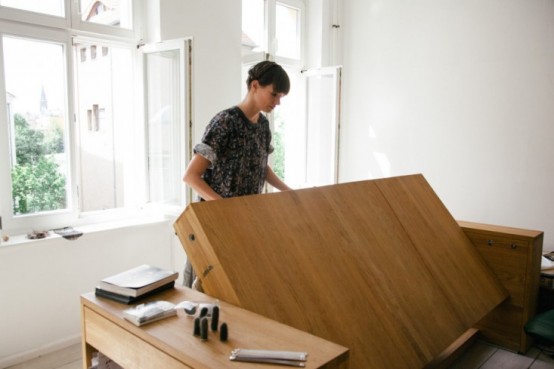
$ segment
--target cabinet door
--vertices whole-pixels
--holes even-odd
[[[466,233],[473,242],[485,260],[498,277],[502,284],[508,291],[510,295],[510,303],[519,307],[523,307],[525,303],[525,291],[527,271],[527,264],[529,249],[529,245],[527,241],[521,240],[516,238],[495,236],[487,237],[487,235],[474,233]]]

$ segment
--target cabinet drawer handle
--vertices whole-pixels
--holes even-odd
[[[516,243],[512,243],[511,246],[512,249],[516,249],[517,248],[517,244]]]
[[[492,239],[489,239],[487,242],[488,246],[492,246],[494,242]]]

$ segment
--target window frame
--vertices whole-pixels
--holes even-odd
[[[46,29],[29,25],[8,25],[7,30],[5,22],[0,20],[0,35],[33,40],[40,42],[50,42],[62,45],[64,49],[66,93],[67,104],[65,114],[68,119],[66,137],[70,138],[66,141],[69,145],[68,151],[70,174],[67,179],[70,183],[68,197],[73,203],[76,195],[74,176],[74,160],[72,160],[73,142],[70,137],[72,136],[72,119],[74,110],[73,102],[71,98],[72,78],[69,68],[73,61],[71,50],[71,39],[68,33],[57,29]],[[14,216],[13,211],[12,186],[10,156],[10,152],[3,152],[0,156],[0,198],[9,199],[9,201],[0,201],[0,207],[4,230],[23,229],[47,229],[52,228],[50,218],[55,217],[57,223],[66,224],[76,217],[76,208],[70,206],[62,210],[50,211],[37,214],[29,214]],[[6,108],[7,104],[5,94],[0,93],[0,114],[7,119],[7,113]],[[0,137],[1,142],[8,142],[9,136],[7,124],[2,126]],[[0,45],[0,72],[4,74],[4,64],[3,45]],[[3,77],[0,86],[0,91],[6,91],[5,80]]]
[[[74,77],[74,64],[73,37],[96,39],[102,42],[124,44],[136,50],[135,32],[139,27],[137,20],[141,19],[139,1],[133,0],[133,30],[120,29],[115,27],[81,22],[78,12],[79,3],[74,0],[64,0],[65,17],[60,17],[0,6],[0,36],[20,37],[41,42],[52,42],[62,44],[64,53],[65,69],[67,130],[66,135],[69,162],[67,180],[70,184],[68,188],[68,204],[67,209],[14,216],[13,211],[12,184],[9,146],[0,153],[0,197],[10,201],[0,201],[0,211],[4,231],[9,234],[19,234],[35,230],[47,230],[70,225],[79,225],[110,221],[137,216],[137,211],[145,206],[145,198],[141,199],[126,207],[86,213],[81,212],[78,206],[79,186],[79,170],[77,156],[78,148],[77,143],[78,139],[75,125],[77,92]],[[8,116],[6,94],[0,92],[0,115],[5,122]],[[9,143],[9,130],[7,124],[0,124],[0,142]],[[4,60],[2,38],[0,38],[0,73],[4,73]],[[137,71],[141,69],[138,51],[134,55]],[[6,91],[5,79],[0,77],[0,91]],[[140,109],[142,102],[142,96],[135,95],[135,102]],[[140,79],[136,79],[135,83],[139,83]],[[135,77],[140,78],[141,72]]]
[[[142,65],[146,64],[147,55],[168,51],[177,51],[180,56],[180,75],[178,84],[180,97],[178,107],[180,114],[178,120],[172,123],[180,139],[181,144],[178,150],[178,157],[173,159],[178,163],[178,168],[184,168],[186,163],[192,158],[192,142],[193,138],[192,125],[192,100],[193,80],[192,76],[193,42],[193,38],[189,37],[162,41],[155,44],[148,44],[144,45],[140,48]],[[148,89],[146,76],[147,70],[143,67],[143,84],[145,89],[144,98],[145,123],[144,128],[145,132],[146,186],[147,200],[151,207],[155,207],[169,213],[178,212],[185,206],[192,202],[192,190],[181,183],[174,185],[179,187],[178,197],[175,202],[165,203],[152,203],[150,196],[151,184],[149,180],[150,173],[149,154],[150,137],[148,132],[149,116],[147,99],[148,99],[147,93]]]
[[[105,25],[98,24],[81,20],[80,6],[78,0],[64,0],[64,17],[34,12],[0,5],[0,19],[4,19],[10,21],[15,21],[34,25],[64,29],[71,29],[80,32],[84,32],[108,35],[113,37],[134,39],[137,35],[137,30],[140,29],[140,14],[142,13],[141,2],[136,0],[130,0],[132,3],[132,12],[131,16],[133,21],[132,29],[128,29]]]
[[[124,38],[133,38],[137,35],[137,31],[140,27],[139,24],[140,14],[139,1],[134,0],[130,0],[132,3],[132,12],[131,16],[132,20],[132,28],[130,29],[123,28],[83,21],[81,19],[81,14],[78,0],[75,0],[70,10],[71,25],[73,29],[77,29],[84,32],[90,32],[98,34],[110,34],[108,35]]]
[[[70,1],[65,0],[64,3],[64,15],[63,17],[34,12],[0,5],[0,19],[4,19],[10,21],[15,21],[39,26],[43,26],[63,29],[64,28],[70,28],[71,24],[70,11]]]
[[[341,121],[341,95],[342,73],[342,66],[332,66],[306,70],[302,73],[304,80],[307,97],[306,102],[306,144],[305,171],[306,177],[303,187],[310,187],[337,184],[339,180],[340,131]],[[311,78],[316,79],[330,78],[332,88],[328,90],[331,94],[331,104],[325,106],[331,110],[329,115],[330,121],[328,126],[321,126],[321,123],[328,123],[321,120],[316,120],[318,129],[323,130],[327,130],[329,133],[331,144],[330,148],[332,161],[330,165],[330,177],[323,181],[310,177],[310,169],[319,168],[319,164],[313,162],[314,157],[318,159],[324,155],[310,152],[312,135],[310,135],[313,126],[317,126],[311,118],[312,95],[309,87]]]

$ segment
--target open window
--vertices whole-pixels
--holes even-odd
[[[340,104],[341,78],[341,67],[328,67],[319,69],[309,70],[304,72],[306,87],[306,121],[305,186],[317,186],[334,184],[338,183],[339,165]]]
[[[192,127],[191,100],[192,87],[191,82],[191,66],[192,39],[177,39],[143,46],[146,94],[147,140],[148,174],[148,198],[151,203],[180,206],[191,201],[191,192],[185,192],[182,180],[182,176],[185,165],[191,157],[191,131]]]

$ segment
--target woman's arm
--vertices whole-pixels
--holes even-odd
[[[282,191],[292,190],[289,186],[284,183],[274,172],[271,168],[271,167],[267,166],[266,171],[266,180],[270,185],[279,190]]]
[[[184,174],[183,181],[196,191],[201,198],[207,201],[221,199],[222,197],[218,194],[203,180],[202,176],[211,164],[209,160],[198,154],[194,154],[186,169]]]

